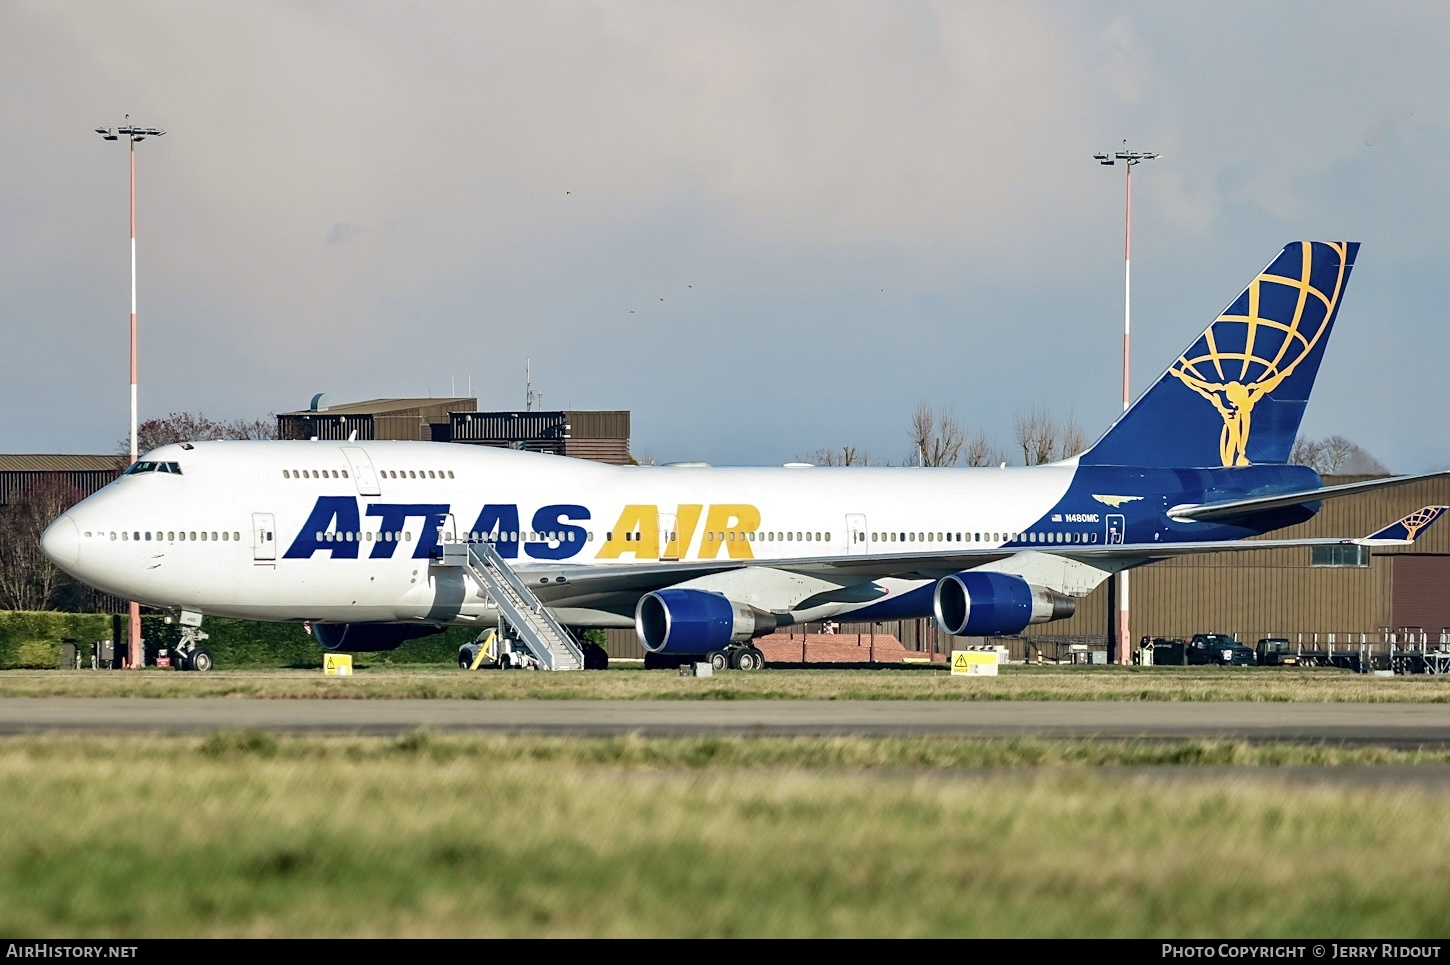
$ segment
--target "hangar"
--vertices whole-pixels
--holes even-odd
[[[317,396],[309,409],[277,414],[278,439],[375,440],[414,440],[458,443],[520,449],[622,465],[629,464],[630,412],[626,410],[585,411],[571,410],[477,411],[477,398],[381,399],[338,405],[326,404],[324,396]]]

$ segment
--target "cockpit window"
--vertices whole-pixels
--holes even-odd
[[[142,461],[138,461],[124,472],[128,475],[159,472],[180,475],[182,471],[178,462]]]

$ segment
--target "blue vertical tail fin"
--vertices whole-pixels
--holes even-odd
[[[1359,246],[1357,242],[1301,242],[1289,243],[1276,258],[1079,460],[1082,465],[1126,465],[1148,467],[1220,467],[1287,463]]]

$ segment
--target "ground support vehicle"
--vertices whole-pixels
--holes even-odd
[[[472,641],[461,646],[458,652],[458,666],[465,670],[492,669],[545,669],[542,663],[521,641],[506,633],[502,634],[491,628],[480,635]],[[608,655],[602,646],[588,642],[578,643],[583,655],[583,669],[608,669]]]
[[[1231,636],[1224,634],[1205,633],[1193,635],[1187,647],[1187,663],[1193,665],[1255,666],[1257,662],[1254,650],[1238,642]]]
[[[1265,666],[1284,666],[1297,665],[1299,661],[1293,645],[1287,638],[1263,638],[1258,641],[1256,648],[1258,664]]]
[[[1183,641],[1166,638],[1158,637],[1153,639],[1151,644],[1153,653],[1152,663],[1156,666],[1178,666],[1187,664],[1186,645]]]

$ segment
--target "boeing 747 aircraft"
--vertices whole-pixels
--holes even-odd
[[[181,443],[151,451],[111,484],[60,516],[43,535],[43,549],[61,569],[106,592],[168,610],[185,628],[183,651],[196,669],[212,664],[198,629],[204,616],[307,623],[322,646],[341,651],[383,651],[451,625],[498,627],[510,643],[551,669],[575,669],[591,661],[568,628],[633,627],[651,655],[700,654],[748,670],[764,663],[751,639],[785,625],[828,619],[868,621],[933,615],[947,634],[996,636],[1071,615],[1079,599],[1114,572],[1185,554],[1352,542],[1381,544],[1410,542],[1445,509],[1431,506],[1362,539],[1251,539],[1311,518],[1326,500],[1441,474],[1402,476],[1326,488],[1311,468],[1286,464],[1354,263],[1358,243],[1291,242],[1092,446],[1078,456],[1051,465],[1009,468],[615,467],[549,455],[444,443],[285,441]]]

